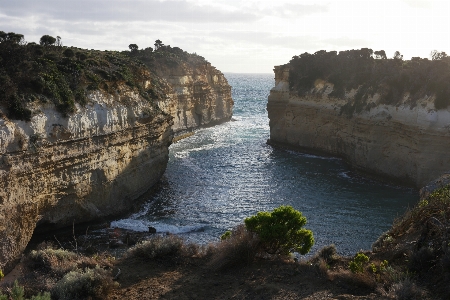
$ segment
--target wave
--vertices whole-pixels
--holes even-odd
[[[298,151],[292,150],[287,150],[285,151],[291,154],[308,158],[320,159],[325,160],[331,160],[329,161],[336,160],[342,160],[342,158],[330,156],[323,156],[311,154],[303,153]]]
[[[122,220],[112,221],[110,227],[113,228],[117,228],[129,230],[139,232],[148,232],[150,227],[155,228],[157,233],[161,233],[182,234],[187,233],[204,231],[206,225],[194,225],[178,226],[169,224],[154,222],[149,222],[141,220],[127,219],[120,219]]]

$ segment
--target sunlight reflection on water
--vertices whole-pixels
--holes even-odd
[[[385,184],[362,177],[350,170],[341,159],[324,157],[277,149],[266,144],[269,134],[266,106],[268,93],[273,84],[273,75],[225,74],[233,88],[233,98],[235,102],[234,121],[210,128],[200,130],[194,135],[171,146],[168,168],[156,191],[148,199],[141,212],[119,222],[138,221],[147,226],[170,229],[177,233],[182,233],[187,239],[203,243],[216,240],[225,231],[241,223],[243,219],[262,210],[270,210],[280,205],[291,205],[302,212],[308,219],[307,228],[313,230],[316,242],[314,249],[333,243],[341,254],[351,254],[361,249],[368,249],[381,233],[387,230],[395,218],[418,200],[417,191]]]

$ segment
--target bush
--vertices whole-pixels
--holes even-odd
[[[354,258],[349,264],[349,269],[354,273],[362,273],[364,270],[364,264],[368,262],[369,261],[369,257],[362,253],[357,253]]]
[[[22,285],[21,287],[16,279],[11,290],[11,298],[6,295],[2,294],[1,290],[0,293],[0,300],[10,300],[8,299],[16,300],[25,300],[24,293],[24,289]],[[43,293],[45,294],[38,293],[40,294],[31,297],[30,300],[51,300],[51,294],[47,292]]]
[[[418,300],[429,299],[426,291],[417,286],[415,283],[408,279],[406,279],[402,281],[393,285],[390,289],[390,294],[396,297],[396,299],[403,300]]]
[[[330,244],[332,245],[325,246],[317,252],[311,260],[311,262],[316,263],[320,262],[320,260],[322,260],[327,264],[331,264],[338,260],[338,256],[337,252],[336,247],[334,244]]]
[[[212,257],[209,265],[215,269],[224,270],[232,267],[248,265],[251,264],[260,248],[259,240],[255,234],[247,230],[244,225],[239,225],[231,231],[226,231],[230,233],[227,238],[223,239],[215,245],[211,246],[210,250],[212,253]]]
[[[313,232],[302,228],[306,223],[306,218],[302,216],[302,213],[289,206],[281,206],[270,212],[260,212],[256,215],[245,219],[245,225],[248,230],[256,234],[260,240],[261,246],[268,254],[276,254],[287,255],[291,252],[297,252],[304,255],[309,252],[314,243]]]
[[[86,299],[90,298],[99,299],[104,299],[115,286],[116,288],[118,284],[113,281],[110,272],[107,271],[97,266],[95,269],[86,269],[85,271],[77,270],[72,271],[65,275],[53,288],[52,293],[58,299],[65,300]]]
[[[20,287],[17,280],[15,280],[11,292],[11,298],[14,300],[24,300],[24,289],[21,285]]]
[[[135,256],[147,259],[163,258],[168,257],[175,257],[179,255],[183,255],[190,256],[197,254],[199,248],[195,245],[189,244],[187,246],[182,238],[174,235],[166,236],[165,237],[157,236],[136,245],[128,250],[126,256]]]
[[[68,48],[64,50],[63,53],[64,56],[70,58],[75,56],[75,52],[72,49]]]
[[[228,230],[229,231],[227,231],[222,235],[221,235],[220,239],[223,240],[225,240],[231,237],[232,232]]]
[[[51,300],[51,294],[47,292],[43,292],[45,293],[41,295],[40,292],[38,295],[34,296],[32,296],[30,300]]]

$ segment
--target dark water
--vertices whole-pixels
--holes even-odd
[[[316,242],[314,250],[322,246],[334,243],[340,253],[350,255],[361,249],[369,249],[378,236],[390,227],[395,217],[400,215],[418,200],[417,191],[388,185],[362,177],[355,173],[340,159],[309,155],[273,148],[265,143],[270,135],[266,107],[268,93],[274,82],[272,75],[225,74],[233,89],[234,109],[234,121],[211,128],[199,130],[195,135],[172,145],[170,149],[170,159],[167,170],[156,191],[148,199],[141,212],[126,219],[113,222],[113,226],[144,231],[151,225],[158,230],[181,234],[190,240],[203,243],[217,240],[222,233],[242,222],[244,218],[263,210],[270,210],[281,205],[291,205],[302,212],[308,219],[307,228],[313,231]]]

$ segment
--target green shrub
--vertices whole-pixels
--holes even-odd
[[[11,296],[13,300],[24,300],[24,289],[21,285],[20,287],[17,280],[15,280],[11,292]]]
[[[226,231],[223,235],[222,234],[220,238],[222,241],[227,239],[231,237],[232,232],[228,230],[229,231]]]
[[[17,300],[25,300],[24,293],[24,287],[20,286],[17,280],[15,280],[14,284],[11,290],[11,298],[6,295],[2,294],[1,290],[0,293],[0,300],[10,300],[8,299]],[[43,293],[45,294],[38,293],[40,294],[31,297],[30,300],[51,300],[51,294],[47,292]]]
[[[0,268],[0,281],[4,278],[4,274],[2,270]]]
[[[34,296],[32,296],[30,300],[51,300],[51,294],[48,292],[44,292],[41,296],[40,292],[38,295]]]
[[[110,272],[107,271],[97,266],[95,269],[87,269],[84,271],[78,269],[68,273],[53,287],[52,292],[57,299],[64,300],[86,299],[90,298],[99,299],[104,299],[115,286],[116,288],[118,284],[113,281]]]
[[[75,52],[72,49],[68,48],[64,50],[63,53],[64,56],[70,58],[75,56]]]
[[[349,264],[349,266],[350,270],[354,273],[362,273],[364,270],[364,264],[368,262],[369,261],[369,257],[362,253],[357,253],[354,258]]]
[[[251,232],[256,233],[260,240],[261,246],[268,254],[276,254],[287,255],[291,252],[297,252],[304,255],[309,252],[314,243],[313,232],[302,228],[306,223],[306,217],[302,217],[302,213],[289,206],[281,206],[270,212],[260,212],[256,215],[245,219],[245,227]]]

